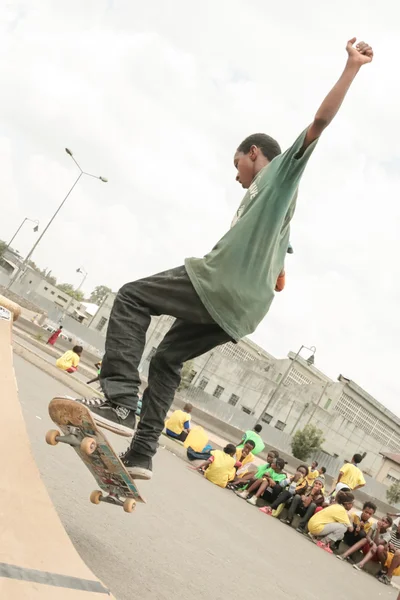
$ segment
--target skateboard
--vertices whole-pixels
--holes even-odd
[[[79,457],[95,478],[101,490],[94,490],[90,496],[90,501],[94,504],[104,502],[123,507],[124,511],[129,513],[133,511],[137,502],[145,502],[135,482],[129,474],[102,431],[97,426],[89,410],[84,406],[73,400],[62,398],[54,398],[49,404],[49,415],[53,421],[62,430],[49,430],[46,435],[46,442],[50,445],[56,445],[61,442],[71,445],[75,450]]]

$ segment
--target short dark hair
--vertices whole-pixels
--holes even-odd
[[[390,527],[391,526],[393,525],[393,521],[392,517],[391,517],[388,515],[383,518],[389,523]]]
[[[61,326],[60,324],[59,329],[62,330],[63,328],[62,324]]]
[[[306,475],[308,474],[308,470],[309,470],[307,465],[303,464],[300,464],[297,468],[298,471],[301,467],[302,468],[306,471]]]
[[[235,454],[236,450],[236,448],[234,444],[230,443],[226,445],[223,450],[224,452],[225,453],[229,455]]]
[[[262,426],[261,424],[257,424],[256,426],[255,424],[254,430],[256,433],[260,433],[262,430]]]
[[[367,509],[368,508],[372,509],[375,513],[377,509],[377,507],[374,503],[370,501],[366,501],[363,506],[363,510]]]
[[[318,465],[318,461],[312,461],[314,462],[317,467]]]
[[[272,449],[268,451],[267,454],[273,455],[276,458],[274,459],[279,458],[279,452],[276,450]]]
[[[244,444],[244,445],[247,444],[251,445],[254,449],[255,447],[255,443],[254,441],[249,439],[250,440],[246,440]]]
[[[360,454],[358,453],[354,455],[353,458],[354,463],[359,464],[363,460],[363,456]]]
[[[78,354],[82,353],[83,349],[83,347],[78,345],[76,346],[74,346],[72,350],[74,353]]]
[[[336,501],[337,503],[342,505],[346,503],[354,502],[354,496],[353,494],[349,492],[345,492],[341,490],[337,493],[336,497]]]
[[[325,467],[321,467],[321,469],[320,469],[324,475],[326,472],[326,468]]]
[[[271,137],[265,134],[261,133],[257,133],[249,136],[239,145],[237,151],[245,154],[249,153],[252,146],[255,146],[259,148],[264,156],[270,161],[271,161],[282,152],[278,142]]]
[[[282,458],[276,458],[275,461],[277,467],[281,469],[283,469],[284,468],[286,463],[284,459]]]

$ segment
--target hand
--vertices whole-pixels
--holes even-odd
[[[360,67],[363,65],[371,62],[373,58],[373,50],[371,46],[364,42],[360,42],[355,45],[356,39],[355,37],[348,41],[346,46],[346,50],[349,56],[348,61],[350,64],[355,65]]]

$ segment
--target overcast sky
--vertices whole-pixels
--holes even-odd
[[[85,293],[102,283],[116,290],[123,283],[182,264],[184,257],[204,255],[226,231],[243,195],[233,168],[233,151],[247,134],[262,131],[276,137],[285,149],[313,117],[324,96],[337,79],[346,61],[345,42],[354,35],[374,45],[375,61],[362,70],[336,120],[322,138],[304,175],[292,228],[293,255],[287,258],[287,288],[275,299],[271,311],[252,338],[279,358],[303,344],[317,346],[316,365],[334,379],[340,373],[354,380],[399,415],[399,291],[398,277],[399,185],[399,13],[395,0],[379,4],[372,0],[331,3],[327,6],[312,0],[268,3],[263,0],[143,1],[129,0],[20,0],[1,7],[0,182],[2,197],[0,239],[9,239],[25,216],[39,220],[43,228],[79,173],[63,148],[70,147],[85,170],[109,178],[107,185],[91,178],[81,180],[32,258],[42,267],[50,267],[60,282],[79,284],[78,266],[88,271]],[[28,224],[15,241],[15,248],[25,255],[36,238]]]

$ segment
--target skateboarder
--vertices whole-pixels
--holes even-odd
[[[133,431],[140,382],[138,368],[145,345],[146,333],[153,315],[172,315],[176,320],[153,356],[149,369],[148,386],[143,396],[141,419],[129,450],[124,454],[124,463],[133,478],[150,479],[152,475],[152,458],[156,452],[166,416],[179,383],[183,363],[230,341],[236,342],[254,331],[267,313],[273,300],[276,282],[283,269],[285,256],[289,246],[290,222],[294,213],[298,186],[305,168],[321,134],[334,118],[360,68],[373,60],[373,52],[370,46],[353,38],[346,45],[348,57],[343,73],[318,110],[312,123],[300,135],[286,152],[282,153],[278,143],[266,134],[252,134],[240,144],[234,156],[234,165],[237,170],[236,179],[247,191],[234,219],[233,226],[204,258],[186,258],[185,265],[124,285],[117,295],[110,317],[100,381],[106,400],[103,404],[99,399],[81,399],[101,421]]]

